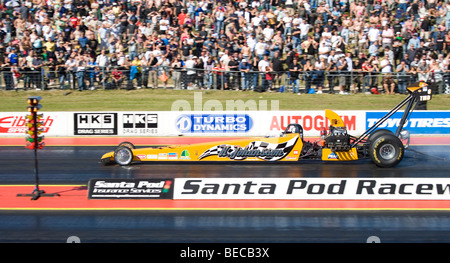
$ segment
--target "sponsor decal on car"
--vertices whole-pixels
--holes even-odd
[[[145,157],[149,160],[154,160],[158,159],[158,155],[156,154],[147,154],[147,157]]]
[[[190,154],[188,150],[183,150],[181,154],[180,159],[186,160],[190,160],[191,158],[190,159]]]
[[[243,148],[239,146],[227,145],[220,145],[212,147],[199,156],[199,160],[206,158],[206,157],[216,155],[221,158],[228,158],[231,160],[244,160],[250,157],[256,157],[262,160],[269,161],[276,161],[281,159],[285,157],[292,149],[295,145],[299,137],[297,136],[288,141],[279,144],[273,143],[269,143],[261,141],[255,141],[251,142]]]
[[[339,157],[336,153],[332,152],[332,153],[328,155],[328,159],[331,160],[338,160],[339,158]]]

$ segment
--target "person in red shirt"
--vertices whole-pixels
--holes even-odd
[[[376,60],[376,56],[372,56],[362,64],[361,69],[363,73],[364,85],[365,89],[365,93],[379,94],[377,87],[377,76],[378,68],[376,64],[377,63],[372,63]]]
[[[181,13],[178,16],[178,23],[181,27],[183,25],[186,18],[187,17],[186,10],[183,9]]]
[[[121,86],[124,78],[122,71],[121,71],[116,68],[114,68],[111,74],[112,74],[113,84],[117,89],[120,89]]]
[[[70,17],[70,25],[74,28],[76,28],[78,26],[80,21],[79,21],[78,17],[77,17],[74,15]]]

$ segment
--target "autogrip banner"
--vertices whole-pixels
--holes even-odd
[[[450,134],[450,111],[441,111],[437,112],[433,111],[415,111],[411,113],[408,121],[405,123],[404,128],[408,130],[412,134]],[[378,127],[381,128],[388,129],[394,131],[398,128],[403,112],[397,112]],[[388,112],[366,112],[366,129],[371,127]]]
[[[266,199],[315,200],[319,199],[332,200],[450,200],[450,178],[176,178],[174,184],[174,199],[199,199],[203,200],[212,199]]]

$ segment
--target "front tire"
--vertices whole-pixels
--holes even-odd
[[[130,142],[124,141],[126,142],[122,142],[116,147],[126,147],[130,149],[135,149],[135,146]]]
[[[114,158],[115,162],[122,166],[130,165],[133,159],[133,154],[132,150],[129,147],[123,146],[119,147],[114,151]]]
[[[392,167],[396,165],[403,159],[404,153],[404,148],[403,144],[399,138],[392,134],[382,134],[370,142],[369,150],[369,154],[373,162],[379,167],[385,168]]]

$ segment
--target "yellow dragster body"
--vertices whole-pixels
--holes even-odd
[[[258,137],[231,139],[218,142],[199,143],[195,144],[162,146],[138,148],[135,148],[133,144],[128,142],[121,143],[115,151],[107,153],[102,156],[102,162],[106,164],[115,162],[125,166],[132,162],[171,161],[242,161],[286,161],[290,162],[297,161],[305,154],[305,142],[303,139],[303,130],[301,126],[297,124],[291,124],[279,137]],[[337,152],[327,148],[322,148],[322,154],[315,153],[314,157],[321,156],[323,161],[345,161],[358,160],[358,156],[356,148]],[[329,119],[330,123],[336,127],[345,127],[344,123],[340,117],[332,111],[326,110],[325,116]],[[309,146],[312,143],[306,142]]]

